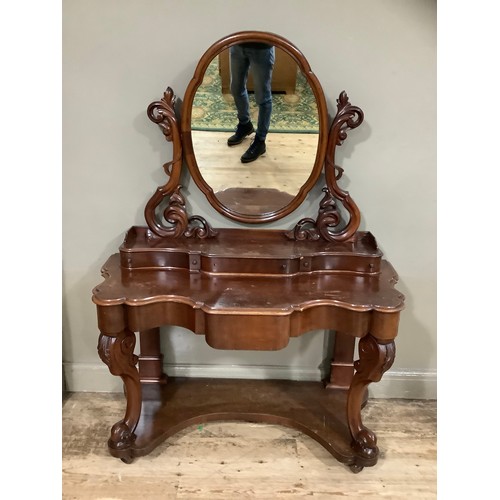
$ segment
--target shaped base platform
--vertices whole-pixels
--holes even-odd
[[[140,419],[134,433],[136,437],[128,449],[109,448],[110,454],[130,464],[134,458],[146,455],[167,439],[184,428],[206,422],[239,420],[283,425],[297,429],[319,442],[340,462],[349,466],[353,472],[359,472],[365,466],[375,465],[378,456],[368,459],[358,456],[351,447],[351,438],[347,423],[346,409],[347,391],[343,390],[325,389],[323,382],[303,382],[283,380],[244,380],[222,379],[169,378],[167,384],[142,384],[142,405]]]

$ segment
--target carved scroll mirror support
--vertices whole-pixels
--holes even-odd
[[[224,38],[209,48],[200,61],[187,91],[182,112],[182,127],[178,122],[175,109],[176,98],[172,89],[168,87],[162,99],[150,104],[147,111],[148,117],[160,127],[167,141],[172,142],[174,158],[163,166],[168,179],[165,185],[159,186],[145,207],[145,219],[151,231],[161,237],[187,237],[208,238],[215,237],[217,233],[204,218],[198,215],[190,216],[187,212],[180,179],[183,160],[187,163],[191,175],[206,196],[211,205],[224,216],[243,223],[263,223],[277,220],[293,212],[300,204],[317,181],[324,168],[324,196],[320,203],[316,219],[304,218],[298,221],[294,228],[284,233],[286,237],[293,240],[307,240],[346,241],[357,231],[360,221],[360,212],[353,199],[338,184],[344,170],[335,164],[335,149],[346,139],[348,130],[358,127],[363,122],[363,113],[360,108],[350,104],[347,94],[343,91],[337,100],[337,110],[332,122],[328,127],[326,103],[322,89],[301,52],[287,40],[277,35],[260,32],[241,32]],[[288,53],[297,62],[299,70],[306,76],[316,99],[319,118],[319,137],[315,161],[307,180],[289,204],[278,210],[253,214],[239,213],[223,205],[200,173],[191,137],[191,110],[196,90],[202,82],[204,73],[210,62],[223,50],[234,44],[246,41],[271,43]],[[342,214],[339,205],[343,206]]]

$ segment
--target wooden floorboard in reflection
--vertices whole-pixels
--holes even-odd
[[[245,139],[241,144],[230,147],[226,144],[231,132],[192,131],[193,147],[198,165],[205,180],[216,191],[223,191],[229,188],[250,188],[254,187],[274,189],[295,195],[308,178],[315,162],[318,140],[318,134],[270,133],[266,141],[266,153],[253,162],[246,164],[241,163],[240,158],[252,142],[253,135]]]

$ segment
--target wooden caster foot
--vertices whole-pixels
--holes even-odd
[[[352,472],[356,474],[360,472],[364,469],[364,467],[356,464],[353,464],[349,466],[349,467]]]

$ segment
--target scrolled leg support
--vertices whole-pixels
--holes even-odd
[[[110,439],[108,441],[108,446],[112,455],[124,459],[131,460],[130,449],[136,438],[134,432],[140,417],[142,397],[139,373],[136,367],[138,358],[134,353],[136,338],[134,333],[128,330],[124,330],[114,337],[101,333],[99,337],[98,352],[101,359],[108,367],[112,375],[121,376],[124,383],[127,402],[126,412],[124,418],[112,426]]]
[[[348,394],[347,409],[348,423],[352,439],[351,447],[356,454],[356,461],[351,467],[357,473],[362,467],[374,465],[377,461],[379,452],[375,433],[363,425],[361,418],[361,409],[366,388],[372,382],[380,381],[384,373],[392,366],[395,356],[395,344],[393,340],[378,340],[370,334],[359,340],[359,360],[355,362],[355,372]]]

